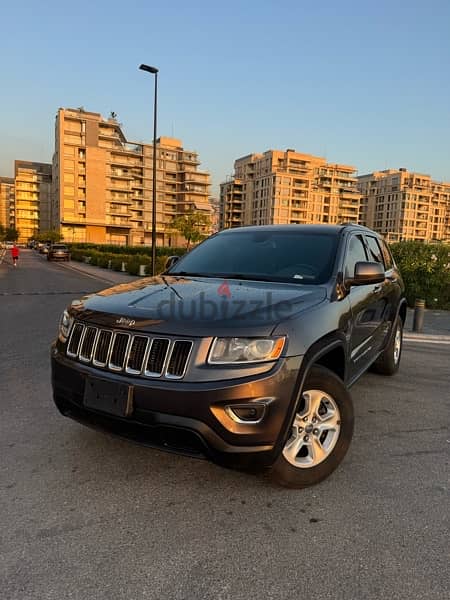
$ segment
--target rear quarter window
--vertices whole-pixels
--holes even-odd
[[[387,270],[387,266],[385,264],[383,253],[378,241],[375,237],[371,236],[366,236],[366,240],[368,245],[369,251],[369,260],[375,262],[380,262]]]
[[[388,270],[392,269],[394,265],[394,261],[391,253],[385,241],[381,239],[380,238],[379,243],[380,243],[386,270]]]

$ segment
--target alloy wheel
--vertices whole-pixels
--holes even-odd
[[[291,434],[284,447],[283,452],[284,458],[295,467],[304,468],[314,467],[324,461],[332,452],[339,437],[341,420],[339,408],[332,396],[321,390],[312,389],[304,392],[292,425]]]

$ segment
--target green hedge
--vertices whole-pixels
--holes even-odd
[[[121,271],[124,262],[126,272],[132,275],[139,275],[139,269],[140,265],[146,266],[146,274],[150,274],[152,261],[150,254],[129,254],[119,253],[101,252],[95,249],[83,248],[83,249],[71,247],[71,259],[80,262],[88,262],[90,265],[105,268],[110,268],[116,271]],[[160,273],[164,271],[167,258],[170,254],[156,256],[156,273]]]
[[[151,255],[151,246],[124,246],[103,244],[83,243],[67,243],[71,250],[97,251],[103,253],[108,253],[116,255]],[[169,247],[156,247],[156,256],[163,256],[176,255],[180,256],[186,253],[186,248],[178,247],[171,248]]]
[[[415,299],[424,299],[428,308],[450,310],[450,244],[426,244],[419,242],[412,241],[410,242],[398,242],[390,246],[397,264],[402,274],[406,289],[406,295],[409,306],[413,307]]]

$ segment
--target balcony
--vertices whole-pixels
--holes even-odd
[[[128,217],[129,213],[128,214],[128,210],[123,210],[119,208],[110,208],[107,214],[112,215],[119,216],[119,217],[123,216]]]
[[[132,173],[125,172],[127,173],[123,173],[111,171],[109,174],[109,177],[114,179],[129,180],[131,181],[133,178],[131,174]]]
[[[197,155],[190,153],[182,153],[179,160],[183,162],[191,164],[198,165],[201,163],[198,159]]]
[[[122,167],[130,168],[135,166],[135,162],[126,160],[125,158],[121,157],[117,157],[117,158],[112,155],[111,154],[111,158],[109,161],[105,161],[108,163],[106,164],[115,165]]]
[[[125,227],[131,228],[131,226],[128,219],[121,218],[116,216],[108,216],[107,214],[106,219],[106,223],[108,226]]]

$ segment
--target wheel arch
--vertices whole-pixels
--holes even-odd
[[[405,323],[407,312],[407,303],[405,299],[403,298],[400,304],[398,309],[397,314],[402,320],[403,326]]]
[[[309,370],[315,365],[319,365],[327,368],[341,379],[344,385],[346,385],[346,348],[343,336],[342,337],[337,333],[328,335],[314,343],[308,350],[304,356],[299,372],[294,392],[284,421],[277,441],[274,448],[276,455],[280,452],[284,445],[286,436],[288,435],[290,425],[294,416],[295,410]],[[335,368],[329,368],[334,362]],[[334,361],[338,360],[337,367]],[[342,378],[339,372],[344,376]]]

